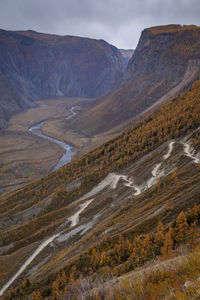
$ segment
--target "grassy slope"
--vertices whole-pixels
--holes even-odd
[[[1,233],[4,246],[13,241],[18,241],[15,247],[11,249],[9,253],[13,253],[18,249],[35,241],[41,240],[45,236],[53,231],[63,220],[67,212],[64,208],[66,205],[88,191],[109,172],[119,170],[129,166],[140,157],[156,148],[164,142],[170,139],[180,137],[190,133],[198,127],[200,123],[200,83],[199,81],[194,84],[192,89],[181,96],[174,99],[149,118],[135,125],[124,133],[57,171],[48,175],[42,179],[26,186],[15,192],[2,197],[0,211],[1,215],[8,216],[12,216],[13,212],[20,211],[29,207],[47,197],[51,196],[53,199],[49,206],[43,209],[39,216],[20,225],[7,228]],[[175,210],[170,210],[167,215],[161,215],[165,223],[177,216],[180,210],[187,207],[189,199],[191,205],[198,200],[198,169],[191,168],[190,171],[180,168],[180,171],[176,174],[184,188],[180,191],[178,186],[174,185],[174,177],[170,177],[164,180],[161,186],[157,186],[153,189],[141,195],[135,203],[131,201],[106,220],[104,225],[99,225],[95,230],[98,239],[98,230],[102,231],[109,226],[109,222],[116,224],[125,224],[124,230],[116,230],[116,236],[121,232],[133,235],[136,233],[144,233],[153,229],[152,224],[155,226],[160,216],[156,216],[148,220],[143,220],[143,224],[134,228],[135,224],[129,224],[130,216],[136,214],[141,215],[141,208],[149,210],[150,206],[154,203],[156,209],[159,203],[165,203],[172,198],[177,205]],[[77,188],[72,191],[66,191],[66,184],[82,177],[82,184]],[[199,149],[199,137],[196,133],[193,138],[193,143],[198,151]],[[85,241],[87,246],[92,242],[90,234]],[[192,186],[194,191],[193,196],[188,188]],[[116,240],[111,238],[112,245]],[[67,268],[68,272],[72,266],[68,266]],[[55,274],[51,279],[55,279]],[[169,194],[169,186],[171,191]],[[33,231],[35,235],[31,235]]]
[[[189,254],[178,255],[173,258],[153,262],[148,266],[146,266],[139,270],[133,271],[118,278],[118,281],[114,278],[103,284],[99,283],[99,287],[97,283],[95,288],[91,288],[87,293],[86,299],[101,299],[112,300],[116,299],[144,300],[142,299],[151,300],[158,300],[162,299],[169,300],[183,299],[181,300],[199,299],[199,261],[200,255],[199,246]]]
[[[193,129],[197,128],[200,122],[199,118],[200,104],[199,100],[200,96],[200,82],[196,82],[192,90],[180,97],[176,98],[149,118],[140,123],[135,125],[131,128],[116,138],[106,143],[94,150],[67,165],[55,172],[49,174],[45,177],[14,192],[2,197],[1,202],[0,213],[9,214],[13,211],[21,211],[24,206],[27,208],[48,196],[53,194],[53,200],[50,209],[51,213],[59,208],[57,201],[58,197],[65,199],[76,199],[77,195],[82,195],[93,186],[110,171],[115,171],[126,167],[145,154],[151,151],[167,140],[187,134]],[[82,185],[75,192],[64,192],[66,184],[79,178],[83,179]],[[60,203],[61,207],[66,203],[65,201]],[[43,215],[49,217],[44,210]],[[19,204],[19,198],[21,203],[23,199],[23,204]]]

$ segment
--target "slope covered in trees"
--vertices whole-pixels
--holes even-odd
[[[110,171],[114,171],[127,166],[135,160],[141,157],[146,153],[151,151],[164,142],[170,139],[177,138],[188,134],[199,126],[200,122],[200,81],[196,81],[190,90],[180,96],[173,99],[167,104],[154,113],[149,117],[140,122],[135,124],[130,128],[115,138],[103,144],[103,145],[84,155],[81,158],[71,162],[71,163],[55,172],[50,174],[43,179],[42,178],[43,185],[47,184],[47,188],[51,183],[51,190],[64,179],[66,183],[74,179],[95,173],[98,173],[98,179]],[[31,184],[23,189],[19,193],[24,193],[27,189],[31,189]],[[36,184],[40,184],[40,181]]]
[[[185,214],[182,210],[180,213],[171,225],[165,228],[161,221],[158,222],[155,232],[153,232],[141,235],[120,235],[114,239],[110,238],[103,241],[102,243],[95,247],[91,247],[89,251],[80,256],[79,259],[72,263],[59,273],[56,279],[52,282],[50,299],[58,299],[63,296],[69,297],[71,295],[75,299],[79,299],[84,291],[81,290],[82,273],[86,277],[90,277],[96,273],[103,277],[106,274],[114,274],[114,276],[120,276],[135,269],[142,266],[148,261],[154,258],[159,257],[163,260],[175,257],[179,252],[177,249],[184,246],[189,251],[194,250],[199,243],[200,213],[200,204],[186,211]],[[101,299],[101,291],[104,287],[100,287],[100,291],[90,291],[92,284],[91,287],[85,287],[87,294],[86,299]],[[42,293],[38,290],[31,295],[38,294],[39,299],[42,299]],[[123,299],[123,291],[118,290],[119,299]],[[106,299],[110,299],[112,293],[105,292]],[[157,282],[162,281],[162,277],[158,277]],[[20,291],[23,295],[23,290],[29,289],[26,287]],[[149,296],[153,296],[150,290]],[[93,277],[92,281],[95,281],[95,277]],[[166,211],[170,208],[166,207]],[[91,294],[93,298],[89,298]],[[129,299],[135,299],[134,297]]]
[[[115,138],[58,170],[37,181],[1,197],[0,213],[5,223],[1,224],[1,245],[5,252],[0,258],[8,262],[6,267],[1,271],[1,281],[4,282],[14,270],[15,266],[10,266],[9,259],[18,258],[23,255],[27,256],[42,239],[46,238],[66,222],[66,216],[72,215],[73,207],[77,208],[76,203],[70,206],[73,202],[88,192],[110,172],[127,172],[136,169],[138,177],[148,169],[152,173],[152,167],[166,154],[164,146],[170,140],[177,141],[172,158],[164,163],[167,171],[166,176],[160,178],[155,186],[149,188],[137,196],[127,193],[127,187],[119,184],[117,190],[105,189],[94,205],[90,207],[84,217],[96,216],[105,206],[108,212],[104,211],[100,221],[85,237],[77,235],[68,242],[66,247],[59,245],[53,251],[55,255],[43,266],[39,277],[30,279],[34,282],[24,282],[20,289],[12,293],[12,297],[20,297],[35,292],[34,296],[42,297],[50,295],[57,299],[59,293],[63,294],[66,284],[72,284],[80,276],[90,276],[111,273],[118,275],[124,274],[134,268],[142,265],[156,255],[168,256],[186,242],[192,248],[196,241],[196,228],[199,224],[199,206],[194,206],[195,202],[199,202],[199,165],[184,154],[183,138],[190,137],[194,153],[199,152],[200,98],[200,80],[193,84],[192,88],[180,96],[175,98],[150,116],[142,120]],[[43,207],[37,215],[27,216],[18,225],[11,222],[17,213],[25,212],[39,204]],[[41,258],[43,262],[52,251],[49,250]]]

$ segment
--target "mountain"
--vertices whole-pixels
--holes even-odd
[[[108,295],[123,276],[131,276],[130,272],[163,260],[173,258],[176,263],[174,272],[178,272],[177,265],[183,255],[184,251],[191,251],[199,242],[198,234],[200,226],[200,167],[200,83],[198,79],[185,93],[175,97],[156,111],[117,136],[61,168],[36,181],[4,195],[0,199],[0,228],[1,232],[0,247],[0,296],[10,287],[16,288],[6,293],[4,299],[59,299],[115,299],[120,290],[113,290],[114,297]],[[169,284],[174,282],[172,276],[166,281],[172,270],[165,267],[166,274],[162,275],[159,271],[153,276],[152,272],[144,274],[148,279],[147,283],[143,282],[142,295],[139,299],[153,299],[159,292],[155,285],[159,282]],[[189,269],[193,281],[198,278],[199,270]],[[189,273],[185,271],[180,286],[184,285]],[[133,276],[133,282],[126,282],[129,288],[138,284]],[[105,298],[103,293],[106,282],[109,286]],[[123,296],[117,297],[127,299],[129,294],[122,291]],[[161,297],[170,291],[167,287]],[[189,260],[195,268],[196,262]],[[178,285],[173,288],[174,294]],[[155,284],[151,289],[150,283]],[[179,255],[180,259],[175,259]]]
[[[14,84],[0,73],[0,89],[1,93],[0,98],[0,129],[5,128],[7,124],[7,120],[11,117],[11,115],[20,111],[27,107],[33,107],[34,105],[35,104],[30,101],[30,99],[26,98],[25,95],[22,95],[17,86]]]
[[[67,96],[96,97],[101,95],[112,89],[116,81],[122,73],[126,63],[118,49],[104,41],[70,36],[60,36],[40,33],[33,31],[12,31],[0,30],[0,80],[1,94],[0,98],[1,116],[1,126],[5,124],[11,114],[25,108],[33,106],[33,100],[57,96]],[[12,86],[12,90],[16,92],[16,97],[11,97],[10,93],[7,89],[8,85]],[[5,98],[7,103],[6,111],[4,114],[5,108]]]
[[[192,26],[169,25],[165,26],[154,27],[143,30],[138,44],[123,76],[116,84],[118,89],[102,98],[92,109],[85,113],[77,119],[70,120],[75,129],[81,128],[81,132],[91,136],[96,134],[115,129],[117,133],[123,128],[128,127],[134,120],[139,115],[168,99],[174,95],[179,93],[191,85],[193,81],[199,77],[200,65],[200,27]]]
[[[119,49],[122,55],[127,62],[130,60],[134,52],[134,50],[132,49]]]

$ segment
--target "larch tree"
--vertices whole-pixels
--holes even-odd
[[[168,231],[165,235],[165,238],[163,247],[161,248],[161,252],[163,257],[168,257],[170,256],[172,252],[173,242],[173,237],[172,239],[173,233],[173,229],[170,227]]]

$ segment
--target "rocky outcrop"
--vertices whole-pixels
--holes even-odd
[[[118,49],[104,41],[70,36],[62,36],[43,34],[32,31],[17,32],[0,30],[0,73],[13,87],[21,97],[21,108],[26,108],[32,105],[32,100],[42,98],[58,96],[69,96],[96,97],[101,95],[112,89],[117,78],[121,75],[126,63]],[[18,105],[12,104],[13,110],[10,109],[11,104],[7,98],[7,114],[3,116],[3,120],[7,119],[7,116],[13,112],[18,110]],[[6,101],[0,95],[0,106]]]
[[[196,26],[167,25],[169,26],[162,26],[145,29],[142,33],[137,47],[132,58],[129,62],[126,73],[125,72],[123,81],[140,81],[144,78],[152,78],[152,86],[157,82],[168,81],[169,86],[177,86],[183,78],[188,65],[192,61],[200,59],[200,44],[198,43],[200,36],[200,28]]]
[[[107,130],[112,129],[121,124],[125,124],[124,128],[130,124],[135,118],[153,107],[189,87],[195,79],[199,78],[200,64],[200,27],[192,26],[169,25],[167,26],[162,26],[145,29],[142,33],[137,47],[132,57],[128,63],[127,69],[122,77],[116,84],[117,91],[107,96],[88,113],[91,116],[95,115],[95,123],[92,117],[88,118],[87,114],[79,118],[78,122],[83,131],[85,130],[92,135]],[[76,119],[71,121],[75,123]]]

